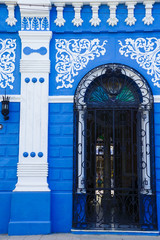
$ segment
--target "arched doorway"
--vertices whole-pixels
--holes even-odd
[[[107,64],[94,69],[83,78],[78,87],[75,96],[74,107],[75,113],[74,122],[75,126],[74,141],[74,187],[73,200],[74,204],[73,211],[73,227],[80,229],[108,229],[155,230],[157,227],[154,165],[153,132],[153,99],[151,91],[148,85],[141,75],[134,70],[123,65],[117,64]]]

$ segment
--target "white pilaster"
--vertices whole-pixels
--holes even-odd
[[[49,191],[47,182],[48,168],[47,158],[48,140],[48,87],[50,67],[49,54],[49,45],[52,34],[50,31],[20,31],[19,34],[21,38],[22,46],[22,55],[20,67],[21,77],[21,100],[20,123],[19,155],[18,171],[18,182],[14,191]]]

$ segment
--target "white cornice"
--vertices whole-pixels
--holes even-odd
[[[31,7],[33,5],[36,6],[34,5],[39,6],[50,6],[51,5],[51,1],[49,0],[17,0],[17,4],[22,5],[28,5],[28,3]]]
[[[0,0],[0,4],[16,4],[20,5],[40,6],[50,6],[51,4],[55,4],[59,3],[64,4],[75,4],[80,2],[79,1],[77,0],[61,0],[63,1],[57,0]],[[122,4],[131,3],[134,1],[132,0],[99,0],[82,0],[80,1],[82,4],[87,5],[89,5],[95,3],[103,4],[114,3]],[[144,0],[136,0],[137,3],[141,3],[145,4],[154,1]],[[155,0],[155,2],[160,2],[160,0]]]
[[[105,4],[108,5],[110,3],[114,3],[112,4],[116,3],[120,4],[133,3],[133,0],[106,0],[108,1],[104,0],[81,0],[80,2],[84,4],[85,5],[89,5],[93,3],[97,3],[97,2],[101,4]],[[75,4],[79,2],[76,0],[62,0],[61,3],[68,4]],[[144,4],[150,2],[147,0],[136,0],[136,3],[142,3]],[[60,2],[59,0],[51,0],[52,5],[53,4],[56,4]],[[160,2],[160,0],[155,0],[155,2]]]

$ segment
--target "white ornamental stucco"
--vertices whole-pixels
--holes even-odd
[[[68,40],[64,39],[56,39],[56,42],[55,47],[57,51],[56,56],[56,64],[55,68],[57,72],[56,81],[58,84],[57,89],[64,88],[72,88],[73,86],[74,81],[74,77],[78,75],[78,72],[87,66],[87,65],[90,60],[94,60],[95,58],[105,54],[106,52],[105,45],[107,42],[107,40],[103,41],[101,45],[99,39],[87,40],[89,39],[72,39]]]
[[[119,39],[120,48],[119,50],[120,54],[126,57],[130,57],[132,60],[136,60],[136,61],[139,65],[141,67],[146,70],[148,75],[152,76],[152,79],[151,79],[154,84],[155,87],[156,85],[159,89],[160,87],[160,39],[158,39],[154,37],[150,38],[138,38],[134,40],[134,39],[129,38],[125,39],[125,43],[124,44]]]
[[[14,39],[5,39],[7,40],[0,39],[0,87],[2,88],[6,88],[7,86],[11,89],[13,89],[13,83],[15,79],[13,73],[15,69],[15,58],[16,40]]]

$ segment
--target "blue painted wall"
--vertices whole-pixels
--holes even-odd
[[[118,43],[118,39],[124,43],[126,38],[130,38],[135,39],[141,37],[145,38],[150,37],[160,38],[160,30],[159,26],[160,16],[160,3],[155,3],[153,10],[153,16],[155,20],[153,24],[149,26],[143,24],[142,20],[145,15],[145,6],[141,4],[137,4],[135,8],[135,16],[137,20],[136,24],[130,27],[124,22],[127,15],[127,7],[124,5],[119,5],[117,9],[117,16],[119,20],[118,25],[113,27],[109,26],[106,22],[109,17],[109,10],[108,6],[101,6],[99,10],[99,16],[101,20],[100,26],[94,27],[90,25],[89,21],[92,16],[91,6],[83,6],[82,13],[83,24],[78,28],[71,23],[74,16],[74,11],[72,6],[68,6],[64,8],[64,17],[66,21],[65,25],[61,27],[56,26],[54,22],[57,15],[55,7],[52,8],[50,16],[51,30],[53,33],[53,37],[51,41],[50,48],[51,70],[49,86],[49,93],[51,96],[58,95],[74,95],[77,87],[84,75],[94,68],[100,65],[110,63],[119,63],[127,65],[141,73],[151,86],[154,95],[160,94],[160,89],[154,86],[151,80],[152,76],[148,75],[146,70],[142,69],[136,62],[129,57],[122,56],[119,52],[120,45]],[[73,181],[72,177],[73,167],[73,104],[69,103],[63,104],[54,103],[56,104],[49,104],[49,132],[48,153],[49,171],[48,182],[51,189],[51,206],[52,232],[70,232],[72,224],[72,187]],[[0,113],[0,122],[4,126],[0,133],[0,225],[0,233],[7,233],[8,229],[8,223],[10,219],[11,203],[11,193],[14,188],[17,181],[16,173],[17,169],[19,141],[19,103],[10,103],[10,118],[6,123]],[[81,39],[83,38],[91,40],[95,38],[99,39],[101,45],[105,39],[108,41],[105,46],[106,54],[89,62],[83,70],[79,71],[77,76],[74,77],[75,81],[72,88],[65,89],[57,89],[57,84],[55,80],[57,74],[55,70],[56,58],[55,39]],[[9,27],[5,21],[9,15],[5,5],[1,5],[0,10],[0,39],[5,39],[7,38],[16,39],[17,46],[16,51],[16,62],[14,74],[15,78],[14,84],[12,90],[7,87],[6,94],[20,94],[20,77],[19,66],[21,54],[21,43],[18,34],[21,24],[19,7],[16,7],[15,15],[18,21],[14,27]],[[155,148],[156,170],[157,187],[158,225],[160,231],[160,138],[160,104],[155,104]],[[0,88],[0,94],[4,94],[5,89]],[[17,220],[12,216],[12,223]],[[47,208],[47,220],[49,217],[49,213]],[[22,225],[22,232],[25,230]],[[11,209],[13,214],[15,209]],[[27,216],[29,220],[29,210]],[[18,198],[15,193],[15,199]],[[23,204],[20,209],[23,209]],[[16,231],[18,232],[19,226]]]
[[[4,120],[2,115],[0,112],[0,122],[3,126],[3,128],[0,132],[0,207],[0,233],[7,233],[8,231],[8,224],[10,216],[11,193],[14,188],[17,181],[17,164],[18,160],[19,142],[19,112],[20,104],[18,103],[10,103],[10,107],[9,120],[5,121]],[[1,108],[1,102],[0,104],[0,110]]]
[[[57,103],[55,104],[50,104],[49,107],[49,150],[48,148],[49,156],[49,175],[48,180],[51,191],[51,210],[52,228],[52,232],[68,232],[71,230],[72,222],[72,182],[73,154],[73,104],[61,104]]]

